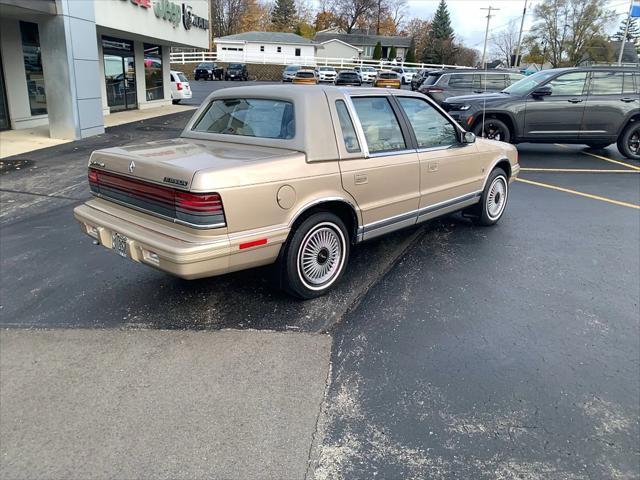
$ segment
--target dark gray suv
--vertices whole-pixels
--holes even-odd
[[[545,70],[529,76],[498,93],[452,97],[446,99],[441,106],[466,129],[487,138],[513,143],[521,142],[586,144],[593,148],[602,148],[616,142],[621,153],[631,159],[640,160],[640,69],[632,67],[587,67]]]

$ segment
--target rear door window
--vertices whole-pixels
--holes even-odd
[[[383,97],[354,97],[352,101],[360,122],[362,126],[368,147],[370,153],[392,152],[406,149],[406,143],[401,128],[394,112],[387,98]]]
[[[336,100],[336,109],[337,111],[342,134],[346,150],[350,153],[360,152],[360,147],[352,120],[345,103],[343,100]]]
[[[636,74],[629,72],[625,72],[623,79],[623,94],[626,95],[640,94],[640,74]]]
[[[592,78],[591,76],[589,95],[621,95],[623,90],[624,72],[602,71],[597,71],[592,73]]]

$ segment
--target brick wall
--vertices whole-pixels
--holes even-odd
[[[282,77],[282,73],[284,69],[284,65],[260,64],[247,64],[248,73],[251,80],[277,81],[281,81]],[[171,63],[171,69],[183,72],[190,80],[193,80],[193,71],[200,62],[194,63]],[[228,63],[218,62],[216,63],[226,70]]]

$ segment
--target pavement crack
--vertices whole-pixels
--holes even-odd
[[[312,434],[307,457],[307,468],[304,476],[304,480],[313,480],[314,476],[314,469],[315,463],[314,458],[319,457],[319,452],[322,445],[324,434],[324,426],[323,422],[325,409],[328,403],[329,391],[332,379],[332,352],[331,350],[327,374],[325,380],[323,396],[319,406],[319,409]]]

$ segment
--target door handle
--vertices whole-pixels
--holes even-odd
[[[580,103],[584,100],[583,99],[575,98],[571,98],[573,99],[569,99],[568,102],[573,103],[575,104]]]
[[[635,102],[637,99],[629,97],[625,97],[619,100],[626,103]]]

